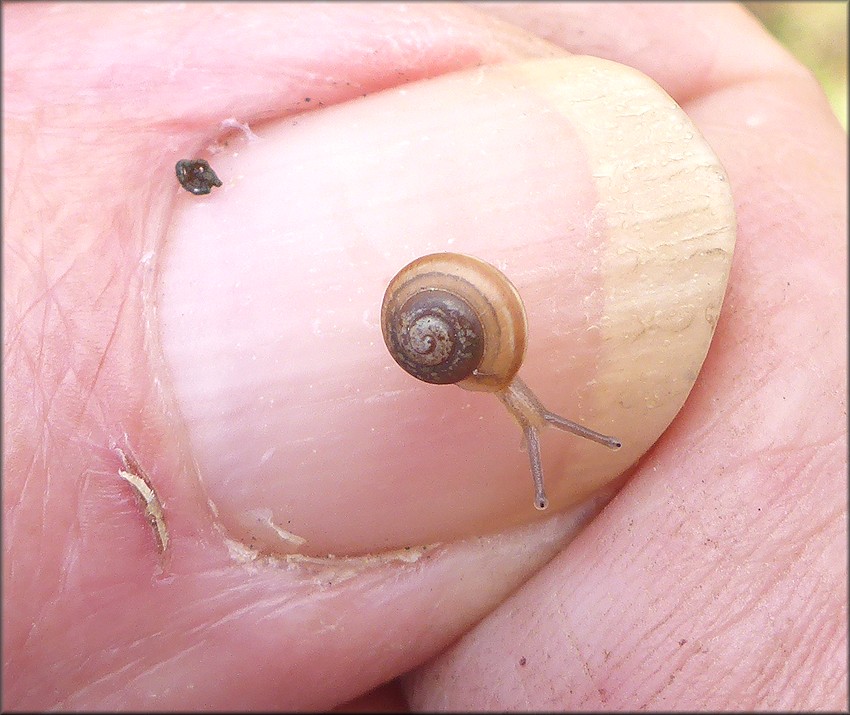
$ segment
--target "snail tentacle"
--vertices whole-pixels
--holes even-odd
[[[595,431],[547,410],[544,414],[544,418],[547,423],[561,430],[566,431],[593,441],[614,450],[620,449],[623,445],[618,439]]]
[[[548,500],[545,494],[541,456],[538,429],[532,425],[528,424],[523,427],[524,438],[529,457],[531,469],[535,490],[534,506],[539,510],[545,510],[548,506]]]
[[[539,430],[549,425],[591,440],[616,451],[622,446],[620,441],[615,438],[602,434],[547,410],[527,385],[518,377],[514,377],[510,384],[497,395],[523,430],[531,464],[532,475],[535,486],[535,507],[542,510],[549,504],[544,495],[542,465],[539,442]]]

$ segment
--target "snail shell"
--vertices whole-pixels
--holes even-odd
[[[495,392],[503,391],[517,374],[525,355],[527,340],[527,322],[523,303],[515,287],[503,273],[490,264],[471,256],[453,253],[435,253],[418,258],[406,266],[392,279],[385,292],[381,314],[383,336],[391,355],[402,368],[416,378],[432,384],[456,384],[466,389]]]

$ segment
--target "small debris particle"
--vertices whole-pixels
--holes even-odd
[[[130,454],[119,448],[114,448],[120,459],[124,468],[118,470],[118,475],[133,487],[144,506],[144,513],[154,532],[159,552],[164,553],[169,545],[169,536],[161,503],[149,478],[135,458]]]
[[[222,183],[207,161],[202,159],[179,160],[175,168],[177,177],[181,186],[190,193],[197,195],[208,195],[213,187],[221,187]]]
[[[519,659],[519,665],[521,666],[525,666],[527,662],[526,657],[525,658],[524,656]]]
[[[242,132],[246,139],[250,142],[256,141],[260,138],[252,132],[248,124],[240,122],[234,117],[231,117],[221,122],[221,129],[236,129]]]
[[[311,98],[310,97],[306,97],[304,101],[309,103],[311,100]]]
[[[678,642],[680,647],[681,646],[686,645],[687,641],[686,639],[682,639]]]

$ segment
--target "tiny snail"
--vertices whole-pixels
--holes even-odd
[[[547,508],[538,431],[549,424],[613,449],[620,448],[621,442],[548,411],[517,375],[525,355],[527,340],[527,321],[523,303],[516,289],[506,276],[492,265],[471,256],[452,253],[436,253],[419,258],[404,267],[388,284],[382,305],[381,322],[384,339],[392,358],[413,377],[432,384],[455,384],[467,390],[494,392],[522,428],[535,488],[535,507],[541,510]]]

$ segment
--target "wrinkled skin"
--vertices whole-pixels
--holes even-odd
[[[449,709],[843,709],[847,707],[846,139],[812,77],[781,51],[743,10],[729,5],[544,5],[491,6],[279,5],[4,5],[4,515],[3,707],[7,709],[329,708],[354,700],[362,707]],[[205,131],[224,117],[284,118],[294,97],[309,96],[328,105],[399,84],[488,63],[557,55],[563,51],[603,56],[645,71],[679,102],[708,140],[728,171],[739,221],[738,241],[723,312],[701,377],[675,422],[625,480],[588,510],[550,523],[440,546],[414,561],[380,560],[349,572],[332,564],[326,572],[232,559],[189,470],[192,460],[155,343],[146,339],[145,251],[167,225],[175,197],[174,159],[204,145]],[[164,564],[110,446],[126,438],[161,491],[170,515],[171,554]]]

